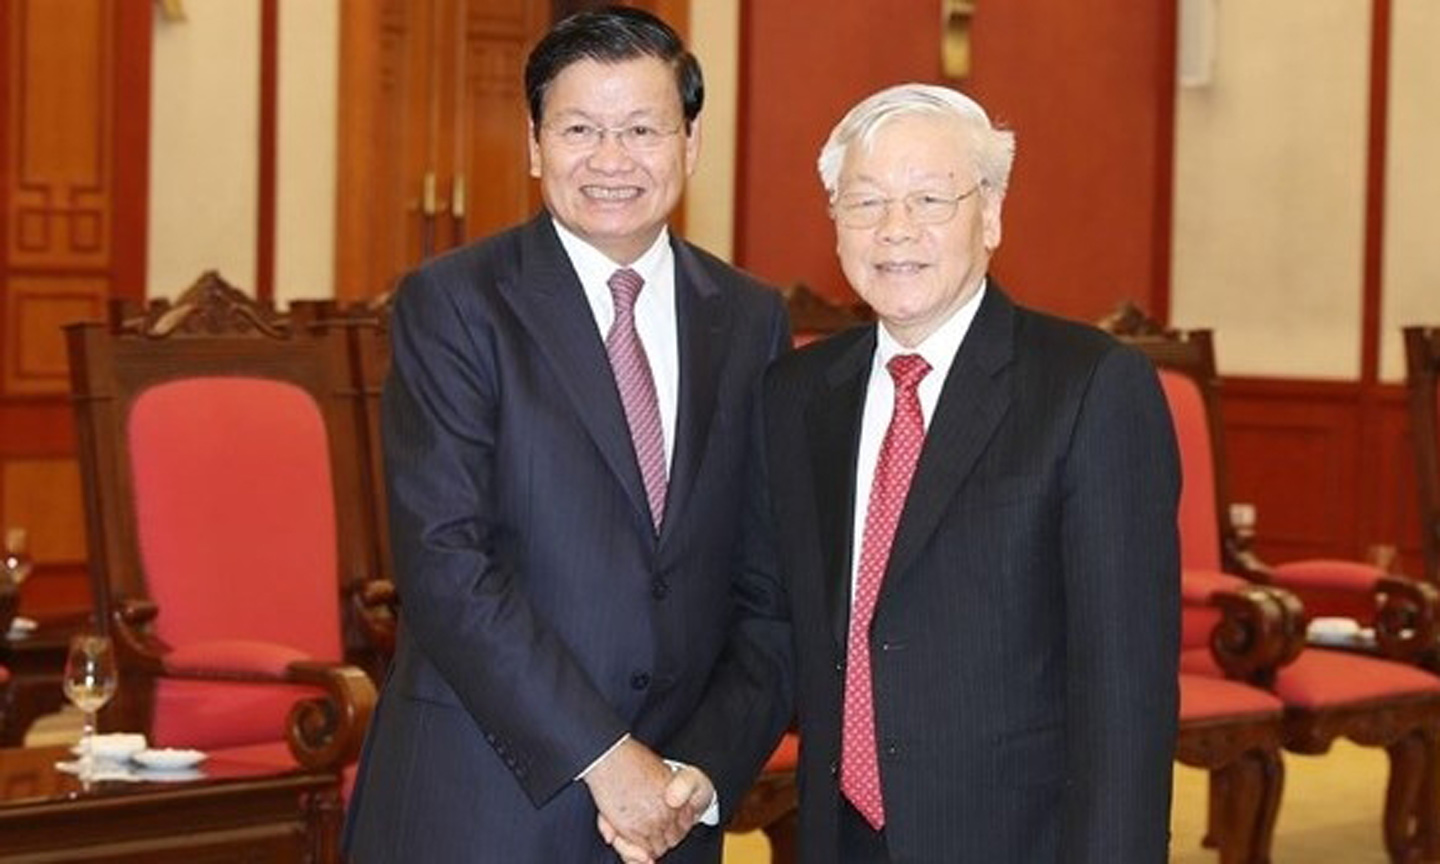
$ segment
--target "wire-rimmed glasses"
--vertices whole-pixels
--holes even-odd
[[[872,192],[848,192],[836,196],[831,205],[831,213],[837,224],[844,228],[867,229],[877,227],[887,218],[891,208],[896,202],[902,202],[908,219],[915,224],[943,224],[954,218],[961,202],[978,192],[986,184],[978,182],[968,190],[953,196],[934,190],[922,190],[909,193],[899,198],[883,196]]]

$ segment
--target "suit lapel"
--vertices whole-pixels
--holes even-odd
[[[606,352],[581,285],[546,213],[542,213],[529,223],[521,234],[521,255],[519,271],[500,281],[499,287],[537,347],[553,367],[560,385],[603,457],[635,507],[648,523],[649,517],[647,499],[622,406]]]
[[[683,241],[672,240],[675,265],[676,313],[678,332],[679,380],[676,431],[661,541],[673,533],[673,526],[679,523],[697,476],[710,433],[731,322],[723,292],[701,266],[695,255]]]
[[[911,566],[936,527],[945,508],[965,480],[1011,405],[1008,376],[1001,374],[1012,358],[1014,307],[992,281],[945,382],[896,531],[881,595]]]
[[[824,580],[832,621],[832,634],[843,652],[848,623],[853,535],[856,457],[864,399],[875,345],[874,326],[866,329],[826,372],[825,386],[807,408],[806,422],[822,554]]]

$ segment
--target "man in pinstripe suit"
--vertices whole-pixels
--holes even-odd
[[[946,88],[903,84],[857,104],[835,129],[819,158],[844,274],[881,320],[780,358],[767,375],[763,406],[765,459],[798,664],[802,858],[808,862],[1160,863],[1166,859],[1178,650],[1177,455],[1166,405],[1149,362],[1095,330],[1021,308],[987,274],[1015,145],[971,99]]]

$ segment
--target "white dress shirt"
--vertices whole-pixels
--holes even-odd
[[[630,267],[645,281],[634,308],[636,330],[649,362],[655,386],[662,427],[668,476],[673,459],[679,386],[678,327],[675,298],[674,257],[667,228],[663,228],[653,244]],[[615,318],[614,302],[607,280],[623,267],[556,221],[552,221],[563,247],[579,279],[603,342]],[[574,778],[580,781],[597,764],[631,737],[627,732]],[[718,825],[718,798],[713,798],[698,821],[711,826]],[[666,759],[673,771],[684,764]]]
[[[853,602],[859,571],[864,530],[876,466],[883,440],[894,410],[895,387],[886,365],[896,354],[919,353],[932,368],[921,381],[917,391],[925,426],[928,430],[945,382],[957,353],[973,321],[987,287],[983,281],[975,294],[920,344],[913,348],[905,348],[888,332],[883,323],[877,325],[877,340],[863,408],[860,439],[857,452],[855,504],[852,531],[851,597]]]
[[[678,332],[675,296],[674,257],[667,228],[663,228],[653,244],[630,267],[645,280],[634,307],[636,329],[650,366],[655,385],[662,428],[668,477],[673,458],[679,387]],[[622,266],[557,222],[552,220],[567,255],[578,276],[603,342],[614,320],[614,303],[607,280]]]

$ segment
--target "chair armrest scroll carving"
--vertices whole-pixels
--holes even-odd
[[[122,668],[135,670],[150,675],[162,674],[164,670],[164,656],[169,649],[151,633],[150,628],[158,614],[158,607],[148,599],[124,599],[116,605],[111,614],[112,634],[118,658],[121,662]]]
[[[1395,575],[1384,575],[1377,582],[1377,613],[1375,625],[1376,641],[1384,656],[1409,662],[1419,662],[1424,654],[1435,649],[1440,631],[1436,610],[1440,600],[1440,590],[1435,585]]]
[[[399,601],[399,595],[392,580],[385,579],[366,580],[350,592],[351,602],[358,622],[368,645],[387,659],[392,656],[395,648]]]
[[[1211,603],[1222,610],[1223,617],[1211,633],[1211,651],[1227,677],[1265,686],[1272,683],[1278,669],[1293,661],[1304,647],[1305,627],[1303,607],[1295,596],[1281,589],[1257,585],[1231,590],[1219,590],[1212,594]]]
[[[358,759],[363,739],[377,700],[376,688],[364,671],[354,666],[310,661],[290,663],[288,678],[292,681],[322,688],[326,696],[300,700],[291,710],[287,722],[286,740],[292,754],[299,763],[313,769],[336,770]]]

